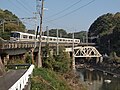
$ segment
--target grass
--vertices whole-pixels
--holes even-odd
[[[37,67],[35,70],[34,68],[33,75],[33,76],[31,80],[31,90],[71,90],[65,80],[59,75],[58,75],[53,71],[43,68],[39,68],[39,70]]]

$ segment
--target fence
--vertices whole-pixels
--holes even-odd
[[[10,88],[8,89],[11,90],[22,90],[26,87],[24,86],[27,85],[29,79],[31,74],[32,74],[34,67],[34,65],[31,65],[24,75]]]

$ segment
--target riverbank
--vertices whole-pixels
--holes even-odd
[[[111,71],[108,71],[98,67],[93,67],[94,69],[102,72],[106,75],[108,74],[113,76],[114,77],[119,77],[120,79],[120,74],[115,73]]]
[[[79,80],[79,76],[74,74],[75,73],[71,72],[61,75],[57,73],[56,73],[53,71],[43,68],[38,69],[36,68],[33,73],[33,77],[31,79],[31,90],[86,90],[80,82]]]
[[[81,64],[76,66],[76,68],[80,69],[78,68],[84,68],[89,70],[90,71],[96,70],[102,72],[104,72],[102,73],[107,75],[108,74],[114,77],[119,77],[120,79],[120,66],[119,65],[115,65],[105,64],[105,65],[101,63],[97,64]]]

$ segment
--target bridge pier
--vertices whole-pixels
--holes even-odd
[[[9,54],[8,54],[4,56],[3,57],[3,61],[4,65],[8,65],[7,64],[9,60]]]
[[[99,58],[98,56],[96,59],[96,63],[98,63],[100,59]]]
[[[33,47],[30,51],[31,56],[32,60],[32,64],[34,64],[34,49]]]
[[[2,76],[5,72],[5,68],[2,61],[1,56],[0,54],[0,76]]]
[[[75,62],[74,51],[72,54],[72,66],[73,70],[76,70],[75,66]]]
[[[96,59],[96,63],[100,62],[100,64],[103,60],[103,57],[101,56],[102,57],[97,57]]]

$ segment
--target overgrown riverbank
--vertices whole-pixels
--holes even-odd
[[[36,68],[33,73],[33,77],[31,79],[31,90],[86,90],[79,81],[79,77],[78,77],[72,73],[68,73],[63,75],[61,75],[51,70],[43,68],[39,68],[39,69]]]

